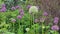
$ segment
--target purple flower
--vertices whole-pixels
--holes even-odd
[[[20,15],[23,16],[24,14],[24,12],[21,12]]]
[[[24,15],[24,10],[22,8],[19,13],[20,15]]]
[[[11,10],[16,10],[16,8],[14,7],[12,7]]]
[[[59,27],[56,25],[54,25],[50,28],[53,30],[59,30]]]
[[[2,3],[2,7],[5,7],[7,5],[3,4]]]
[[[54,24],[58,24],[58,22],[59,18],[57,17],[55,17],[54,20]]]
[[[55,17],[54,20],[59,20],[59,18],[57,17]]]
[[[28,9],[32,6],[30,5],[28,5],[27,8]]]
[[[21,7],[17,5],[18,6],[15,6],[17,9]]]
[[[11,19],[11,22],[16,22],[16,19]]]
[[[6,11],[6,7],[3,7],[0,11],[3,12],[5,12]]]
[[[49,13],[45,12],[44,11],[43,16],[48,16],[48,14]]]
[[[22,9],[20,9],[20,12],[24,12],[24,10]]]
[[[39,20],[37,19],[33,20],[36,22],[39,22]]]
[[[20,19],[23,17],[19,15],[18,14],[17,18]]]

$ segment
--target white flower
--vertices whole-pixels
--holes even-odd
[[[24,29],[28,32],[30,29],[28,28]]]
[[[38,12],[38,8],[35,6],[31,6],[29,9],[29,13],[37,13]]]

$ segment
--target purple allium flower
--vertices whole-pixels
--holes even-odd
[[[21,7],[17,5],[18,6],[15,6],[17,9]]]
[[[58,20],[54,20],[54,24],[58,24]]]
[[[16,19],[11,19],[11,22],[16,22]]]
[[[57,17],[55,17],[54,20],[54,24],[58,24],[58,22],[59,18]]]
[[[59,30],[59,27],[56,25],[54,25],[50,28],[53,30]]]
[[[20,19],[23,17],[20,15],[18,15],[17,18]]]
[[[3,7],[0,11],[3,12],[5,12],[6,11],[6,7]]]
[[[36,22],[39,22],[39,20],[37,19],[33,20]]]
[[[44,11],[43,16],[47,16],[48,14],[49,13],[45,12]]]
[[[24,12],[21,12],[20,15],[23,16],[24,14]]]
[[[22,9],[20,9],[20,12],[24,12],[24,10]]]
[[[16,10],[16,8],[14,7],[12,7],[11,10]]]
[[[24,10],[22,8],[19,13],[20,15],[24,15]]]
[[[32,6],[30,5],[28,5],[27,8],[28,9]]]
[[[54,20],[59,20],[59,18],[57,17],[55,17]]]
[[[7,5],[3,4],[2,3],[2,7],[5,7]]]

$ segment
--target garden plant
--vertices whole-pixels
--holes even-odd
[[[0,0],[0,34],[60,34],[60,1],[58,0]]]

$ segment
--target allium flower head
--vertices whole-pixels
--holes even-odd
[[[30,5],[28,5],[27,8],[28,9],[32,6]]]
[[[39,22],[39,20],[37,19],[33,20],[36,22]]]
[[[35,6],[31,6],[29,9],[29,13],[34,13],[32,14],[37,13],[38,13],[38,8]]]
[[[59,30],[59,27],[56,25],[54,25],[50,28],[53,30]]]
[[[2,7],[5,7],[7,5],[3,4],[2,3]]]
[[[12,7],[11,10],[16,10],[16,8],[14,7]]]
[[[59,18],[57,17],[55,17],[54,20],[59,20]]]
[[[22,8],[19,13],[22,17],[24,14],[24,10]]]
[[[17,9],[21,7],[17,5],[17,6],[14,7],[17,8]]]
[[[16,22],[16,19],[13,19],[12,17],[11,22]]]
[[[59,19],[60,18],[56,17],[54,19],[54,24],[58,24]]]
[[[40,22],[44,22],[45,20],[45,18],[40,18]]]
[[[49,14],[47,12],[43,12],[43,16],[47,16]]]
[[[23,17],[20,15],[18,15],[17,18],[20,19]]]
[[[0,11],[3,12],[5,12],[6,11],[6,7],[3,7]]]
[[[30,29],[31,28],[28,28],[24,29],[28,32]]]

